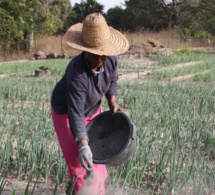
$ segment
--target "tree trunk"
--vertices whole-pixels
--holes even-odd
[[[171,11],[168,15],[168,29],[169,31],[172,27],[172,13]]]
[[[7,55],[6,54],[7,52],[6,45],[3,46],[4,54],[4,61],[8,60],[7,59]]]
[[[34,33],[32,32],[29,36],[29,51],[31,52],[33,50],[34,42]]]
[[[16,52],[18,55],[20,52],[20,41],[18,41],[20,40],[16,41],[15,46],[15,50],[13,49],[9,49],[12,50],[12,52]]]

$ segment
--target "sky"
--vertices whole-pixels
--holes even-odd
[[[97,0],[97,2],[103,5],[104,5],[104,12],[108,12],[106,11],[110,8],[112,8],[116,6],[122,6],[120,7],[125,8],[120,4],[124,4],[125,0]],[[79,3],[82,1],[80,0],[70,0],[72,4],[72,7],[75,3]]]

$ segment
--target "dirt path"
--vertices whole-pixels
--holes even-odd
[[[4,62],[0,62],[0,66],[2,64],[8,64],[19,63],[33,61],[31,60],[26,59],[22,60],[10,61],[6,62],[8,61]]]
[[[3,78],[7,76],[6,74],[0,74],[0,78]]]
[[[141,79],[144,78],[146,78],[144,77],[152,71],[150,70],[148,70],[143,72],[129,73],[123,74],[120,76],[119,77],[119,82],[129,80],[133,80],[141,78]]]
[[[169,68],[173,69],[177,69],[178,68],[190,66],[195,65],[199,63],[202,63],[202,61],[196,61],[192,62],[184,63],[177,64],[167,68],[163,68],[165,69],[169,69]]]
[[[129,73],[123,73],[119,76],[119,80],[120,82],[125,81],[133,80],[141,78],[142,79],[144,78],[154,70],[147,70],[145,71]],[[190,66],[195,65],[203,62],[201,61],[195,61],[193,62],[192,62],[176,64],[170,67],[168,67],[157,69],[157,71],[165,71],[165,70],[181,68]],[[200,73],[197,73],[193,74],[188,74],[186,75],[173,78],[172,81],[182,81],[190,79],[197,74],[199,74]],[[210,70],[206,70],[208,71],[200,72],[203,74],[207,73]],[[132,59],[132,60],[135,65],[135,59]],[[147,60],[147,66],[149,62]],[[154,64],[150,62],[150,65]],[[144,65],[144,63],[141,64]],[[139,63],[139,58],[138,61]]]
[[[0,66],[2,64],[12,64],[17,63],[30,62],[35,62],[48,61],[47,59],[41,60],[35,60],[23,59],[23,60],[9,61],[4,62],[0,62]]]
[[[174,77],[172,80],[173,81],[185,81],[190,79],[196,75],[201,74],[205,74],[211,71],[209,70],[205,70],[207,71],[190,74],[187,74],[183,76]]]

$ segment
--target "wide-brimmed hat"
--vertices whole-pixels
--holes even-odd
[[[127,40],[120,32],[109,26],[108,26],[106,21],[104,17],[99,13],[94,13],[89,15],[84,19],[83,23],[78,23],[74,25],[71,26],[66,33],[64,37],[68,45],[76,49],[89,52],[95,54],[100,55],[104,55],[109,56],[122,54],[126,52],[127,52],[128,48],[129,48],[129,44]]]

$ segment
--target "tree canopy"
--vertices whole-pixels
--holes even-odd
[[[27,39],[28,35],[33,31],[37,31],[45,20],[45,17],[41,16],[40,12],[42,10],[40,5],[39,5],[37,0],[1,0],[0,5],[0,22],[1,20],[0,27],[0,41],[1,45],[4,49],[4,50],[8,49],[9,45],[13,43],[17,43],[15,46],[17,47],[21,45],[23,41],[23,40]]]
[[[45,33],[52,34],[60,34],[65,32],[70,24],[67,23],[69,23],[68,18],[70,18],[73,14],[72,8],[71,4],[69,0],[60,0],[62,1],[56,0],[52,0],[48,5],[48,7],[46,15],[47,18],[46,23],[46,28],[47,26]]]
[[[20,47],[23,42],[27,42],[30,35],[34,34],[36,36],[63,34],[72,25],[78,22],[82,22],[87,15],[94,12],[100,13],[104,15],[109,25],[119,30],[132,31],[143,31],[147,30],[158,31],[165,29],[178,28],[182,38],[201,37],[210,37],[215,36],[215,29],[214,25],[215,19],[215,0],[162,0],[125,0],[125,8],[118,6],[111,8],[105,14],[103,11],[105,6],[94,0],[83,0],[72,7],[70,0],[0,0],[0,47],[5,50],[9,49],[12,46]]]
[[[189,1],[187,0],[185,5],[184,3],[183,7],[183,11],[179,19],[178,26],[180,30],[181,34],[181,35],[185,39],[194,37],[199,38],[208,38],[214,36],[215,36],[215,25],[214,27],[215,19],[215,14],[214,16],[215,10],[215,0],[211,0],[209,1],[205,0],[201,0],[196,2]]]
[[[74,19],[74,23],[81,22],[82,22],[85,17],[90,14],[95,12],[99,13],[103,13],[104,5],[103,5],[99,3],[95,0],[85,0],[87,1],[82,0],[80,4],[78,3],[75,4],[73,8],[73,9],[75,13]]]

